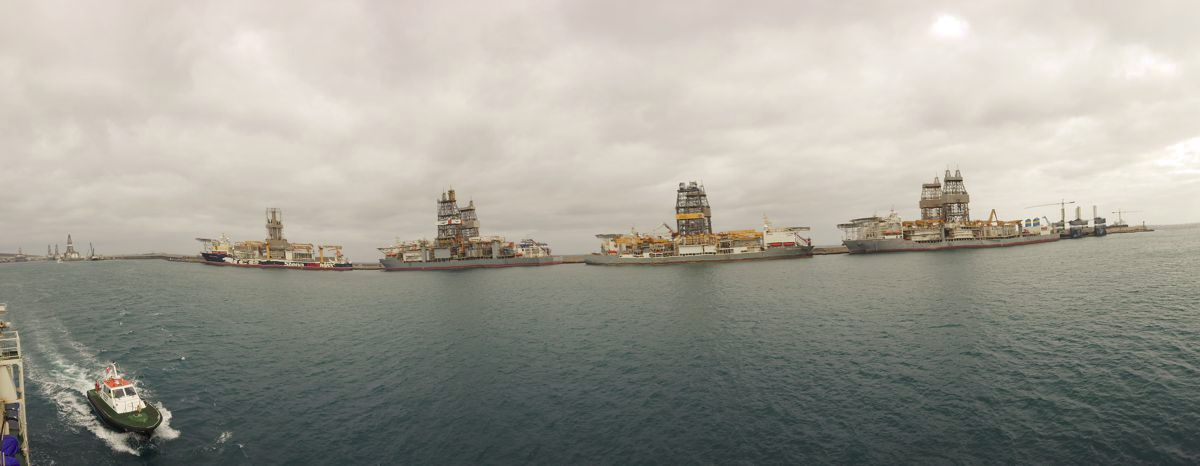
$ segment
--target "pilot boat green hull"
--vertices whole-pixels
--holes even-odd
[[[142,409],[125,413],[118,413],[102,400],[97,390],[87,390],[87,397],[90,404],[100,417],[108,424],[118,429],[129,432],[135,432],[150,435],[162,422],[162,415],[152,404],[146,403]]]

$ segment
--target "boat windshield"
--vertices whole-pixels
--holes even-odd
[[[122,389],[114,389],[114,394],[117,398],[136,395],[132,387],[126,387]]]

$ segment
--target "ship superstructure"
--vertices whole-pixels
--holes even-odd
[[[676,199],[676,230],[670,230],[670,237],[633,231],[628,234],[604,234],[596,235],[601,241],[600,253],[585,257],[585,263],[595,265],[668,264],[698,262],[713,262],[808,257],[812,255],[811,240],[800,235],[809,227],[775,227],[765,217],[762,231],[742,230],[713,232],[711,210],[704,187],[693,181],[679,184]]]
[[[384,256],[380,261],[385,271],[418,270],[436,270],[553,265],[562,263],[562,256],[554,256],[547,245],[528,238],[517,243],[509,242],[502,236],[485,236],[480,234],[480,222],[472,199],[467,206],[459,208],[455,190],[449,188],[437,201],[437,235],[434,240],[398,241],[391,246],[378,248]]]
[[[3,437],[3,450],[0,454],[4,460],[3,464],[11,464],[9,460],[16,459],[20,465],[28,465],[30,460],[29,435],[26,414],[26,397],[27,391],[20,337],[16,330],[11,330],[12,324],[5,320],[8,305],[0,302],[0,369],[0,400],[4,407],[4,418],[0,426],[0,437]]]
[[[266,222],[267,236],[263,241],[244,241],[233,243],[223,233],[219,239],[195,238],[203,244],[201,255],[207,264],[216,265],[261,268],[274,268],[341,271],[352,270],[353,264],[342,254],[342,246],[329,244],[317,245],[310,243],[293,243],[284,238],[281,210],[277,208],[267,208],[266,213]]]
[[[843,243],[852,254],[861,253],[940,250],[947,249],[1001,247],[1054,241],[1060,238],[1047,219],[1040,218],[1006,221],[998,220],[993,209],[986,221],[971,220],[969,204],[970,199],[959,170],[952,173],[947,169],[942,183],[935,177],[932,183],[923,184],[918,205],[921,216],[920,220],[904,221],[895,211],[884,217],[876,216],[854,219],[837,227],[844,233]]]

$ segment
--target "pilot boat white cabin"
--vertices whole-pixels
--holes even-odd
[[[132,381],[125,379],[123,375],[118,372],[114,364],[106,368],[106,377],[102,380],[96,382],[96,389],[101,399],[115,411],[120,414],[138,411],[146,407],[146,403],[141,399]]]

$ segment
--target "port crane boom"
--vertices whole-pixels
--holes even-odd
[[[1123,213],[1136,213],[1141,211],[1135,211],[1121,210],[1119,209],[1118,211],[1114,211],[1111,213],[1115,213],[1118,214],[1118,224],[1123,225],[1124,225],[1123,219],[1122,216]]]
[[[1056,205],[1060,205],[1061,220],[1060,224],[1060,228],[1065,228],[1066,223],[1065,220],[1065,205],[1075,203],[1075,201],[1065,201],[1065,199],[1057,203],[1051,203],[1025,207],[1027,209],[1039,207],[1051,206]]]

